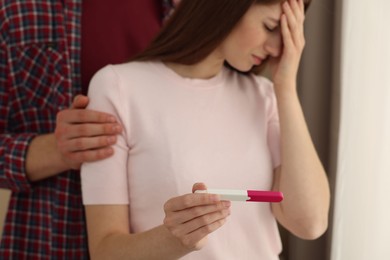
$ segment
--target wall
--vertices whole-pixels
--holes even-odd
[[[3,228],[3,224],[7,208],[9,199],[9,194],[11,193],[7,190],[0,189],[0,238],[2,233]]]
[[[390,31],[387,26],[390,22],[390,1],[386,0],[363,1],[343,0],[341,8],[341,49],[340,88],[341,92],[340,113],[340,127],[338,151],[335,199],[331,253],[331,260],[355,260],[390,259],[390,249],[389,245],[390,237],[390,195],[389,191],[390,183],[389,171],[390,167],[390,76]]]

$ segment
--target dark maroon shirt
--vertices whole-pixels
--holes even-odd
[[[83,94],[85,94],[92,76],[101,68],[108,64],[122,63],[127,61],[146,47],[157,33],[161,26],[162,9],[161,0],[140,0],[136,1],[120,0],[86,0],[82,2],[82,22],[81,69]]]

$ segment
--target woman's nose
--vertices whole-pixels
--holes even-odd
[[[282,47],[282,40],[281,35],[273,35],[267,40],[265,48],[269,55],[273,57],[277,57],[281,55]]]

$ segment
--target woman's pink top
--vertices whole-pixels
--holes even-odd
[[[160,62],[134,62],[118,65],[109,65],[100,70],[92,79],[89,90],[90,102],[89,109],[107,112],[116,116],[125,129],[114,147],[115,153],[112,157],[98,162],[83,164],[82,169],[82,179],[83,199],[85,205],[103,205],[124,204],[129,206],[131,232],[142,232],[162,224],[164,217],[163,205],[170,198],[191,192],[192,185],[197,182],[204,182],[208,188],[270,190],[273,182],[273,171],[280,163],[279,123],[275,96],[271,82],[260,76],[246,76],[225,68],[216,76],[208,80],[183,78]],[[276,221],[271,211],[271,205],[267,203],[232,202],[231,214],[225,225],[210,235],[206,246],[201,250],[187,255],[182,259],[207,260],[252,259],[276,260],[281,250],[281,243]]]

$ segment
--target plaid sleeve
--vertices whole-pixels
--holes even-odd
[[[0,117],[0,188],[4,188],[19,192],[29,190],[31,187],[25,173],[25,160],[28,146],[35,134],[18,134],[16,135],[8,133],[9,125],[8,119],[9,113],[9,92],[12,85],[11,80],[6,44],[2,37],[0,35]]]

